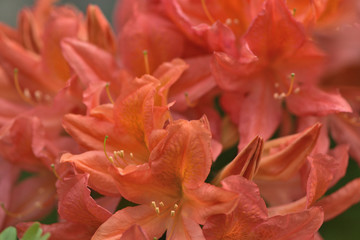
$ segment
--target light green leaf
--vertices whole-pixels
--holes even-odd
[[[7,228],[0,233],[0,240],[15,240],[17,239],[17,235],[16,228],[12,227],[9,227]]]
[[[40,227],[40,223],[36,222],[30,226],[26,231],[23,236],[21,240],[39,240],[42,234],[42,229]]]

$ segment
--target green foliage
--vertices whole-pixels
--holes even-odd
[[[0,240],[15,240],[17,239],[16,234],[16,228],[12,227],[9,227],[7,228],[3,231],[0,233]]]
[[[26,231],[21,239],[22,240],[46,240],[50,237],[50,233],[45,233],[47,234],[42,235],[43,233],[42,229],[40,227],[40,223],[36,222],[30,226]],[[0,240],[17,240],[17,233],[16,228],[15,228],[11,226],[11,227],[6,228],[3,232],[0,233]]]
[[[46,233],[46,234],[42,236],[43,231],[42,230],[40,227],[40,223],[36,222],[30,226],[26,231],[23,236],[21,240],[46,240],[50,237],[50,233]]]

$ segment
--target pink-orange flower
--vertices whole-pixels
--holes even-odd
[[[196,238],[203,239],[199,224],[203,224],[208,216],[220,213],[228,213],[233,207],[238,194],[204,183],[209,172],[212,161],[210,144],[211,137],[207,121],[203,119],[196,121],[187,121],[181,120],[170,122],[166,129],[167,134],[151,152],[148,166],[140,166],[126,173],[114,167],[110,168],[116,184],[123,197],[140,205],[135,207],[129,207],[117,212],[97,230],[92,239],[118,239],[129,228],[135,224],[140,225],[149,236],[159,238],[167,228],[167,239],[192,239]]]

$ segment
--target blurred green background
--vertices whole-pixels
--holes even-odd
[[[323,224],[320,230],[321,234],[325,240],[360,240],[360,204],[356,204],[336,218]],[[23,7],[32,5],[34,1],[32,0],[0,0],[0,21],[12,26],[16,26],[17,16],[17,12]],[[112,13],[116,0],[97,0],[99,1],[79,0],[75,1],[63,0],[58,3],[70,3],[78,7],[80,10],[85,11],[88,4],[98,4],[110,22],[112,22]],[[346,176],[334,187],[328,192],[332,192],[344,185],[351,180],[360,177],[360,168],[354,160],[350,160]],[[52,214],[46,218],[43,222],[50,223],[56,221],[56,209]],[[231,157],[235,152],[228,152],[226,158]]]

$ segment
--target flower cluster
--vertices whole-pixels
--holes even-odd
[[[326,193],[346,174],[349,155],[360,164],[360,7],[356,0],[325,0],[321,1],[277,0],[120,0],[115,9],[115,32],[98,7],[90,4],[85,14],[71,6],[55,4],[56,0],[37,0],[32,8],[23,9],[19,14],[16,30],[0,22],[0,230],[15,225],[20,238],[30,226],[50,240],[175,239],[217,240],[222,239],[282,239],[286,240],[323,239],[318,232],[323,222],[335,217],[360,200],[360,178],[352,181],[331,194]],[[58,217],[52,224],[35,224],[56,208]],[[235,158],[224,153],[237,150]],[[13,227],[5,233],[14,233]]]

